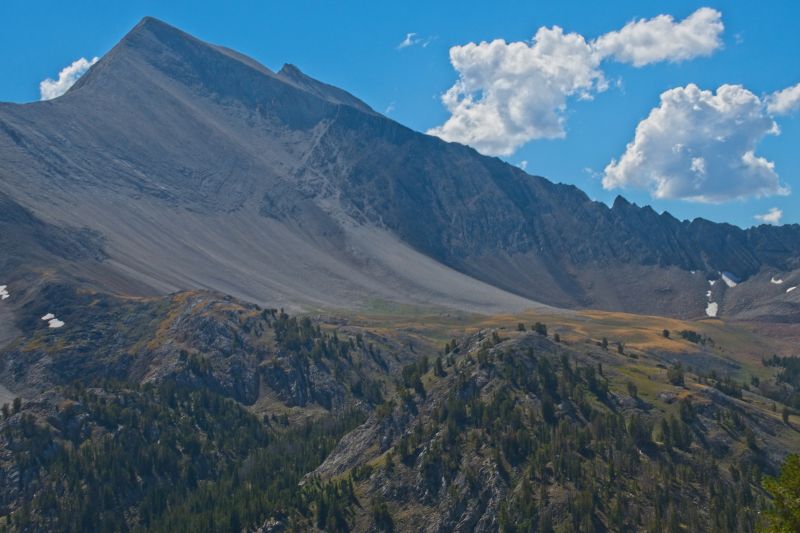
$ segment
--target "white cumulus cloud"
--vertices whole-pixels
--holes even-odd
[[[451,114],[450,118],[441,126],[432,129],[428,132],[447,140],[469,144],[484,153],[492,155],[509,155],[527,141],[543,138],[558,138],[564,136],[564,113],[568,96],[575,95],[589,98],[594,91],[601,91],[608,87],[603,74],[598,68],[600,60],[584,37],[576,33],[566,33],[559,27],[538,29],[532,43],[497,41],[451,47],[450,59],[460,78],[441,98]]]
[[[442,101],[451,115],[445,123],[427,131],[446,140],[468,144],[488,155],[509,155],[522,145],[532,140],[561,138],[565,136],[565,118],[568,104],[572,98],[589,99],[609,86],[601,67],[603,60],[616,60],[640,66],[657,61],[678,61],[701,55],[707,55],[720,46],[719,34],[723,29],[720,12],[703,7],[679,23],[664,15],[651,19],[632,22],[620,30],[606,34],[592,41],[577,33],[568,33],[558,26],[539,28],[531,41],[510,42],[500,39],[492,41],[455,46],[450,49],[450,60],[459,77],[454,85],[442,95]],[[403,43],[413,44],[414,34],[409,34]]]
[[[776,92],[770,95],[767,99],[769,112],[775,115],[786,115],[800,109],[800,82],[798,84]]]
[[[776,225],[780,224],[780,221],[783,215],[783,211],[776,207],[772,207],[768,212],[763,214],[755,215],[755,219],[763,223],[769,224]],[[773,283],[778,283],[777,281]]]
[[[58,79],[55,80],[48,78],[44,80],[40,83],[40,100],[49,100],[60,96],[66,92],[89,68],[97,62],[99,58],[95,57],[91,60],[81,57],[70,65],[64,68],[59,72]]]
[[[722,46],[721,35],[724,29],[721,12],[706,7],[699,9],[680,22],[676,22],[671,15],[660,15],[650,19],[642,19],[628,23],[621,30],[609,32],[595,40],[595,47],[602,56],[611,57],[618,61],[631,64],[638,67],[656,62],[665,61],[677,62],[711,54]]]
[[[685,87],[672,88],[661,94],[659,106],[651,110],[649,116],[638,124],[634,137],[619,160],[614,160],[604,169],[603,188],[636,188],[648,190],[652,197],[716,203],[741,198],[789,194],[789,188],[781,183],[772,162],[755,154],[757,144],[767,135],[777,135],[779,131],[764,102],[756,95],[739,85],[721,85],[715,93],[690,84]]]

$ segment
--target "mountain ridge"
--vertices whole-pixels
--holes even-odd
[[[472,148],[418,133],[379,114],[348,92],[312,79],[290,64],[277,73],[236,52],[204,42],[158,20],[146,17],[61,97],[49,102],[0,108],[0,190],[52,224],[87,227],[104,235],[110,247],[109,262],[157,291],[196,288],[218,290],[263,303],[357,307],[372,298],[490,312],[543,304],[573,308],[587,307],[692,317],[705,315],[707,282],[726,270],[744,281],[778,274],[794,280],[800,266],[800,226],[741,228],[697,219],[685,222],[617,197],[612,207],[593,201],[580,189],[531,175],[496,158],[484,157]],[[775,314],[775,297],[788,320],[798,320],[800,305],[788,292],[764,301],[756,289],[743,310],[753,316]],[[222,235],[246,234],[254,248],[281,252],[284,262],[304,265],[302,280],[289,265],[274,264],[242,243],[207,242],[217,227]],[[334,298],[326,294],[328,286],[342,286]],[[271,273],[257,273],[259,263],[270,264]],[[238,279],[227,284],[214,270]],[[320,281],[312,290],[306,286],[309,276]],[[480,294],[468,295],[471,282]]]

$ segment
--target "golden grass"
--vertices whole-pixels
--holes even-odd
[[[343,314],[351,325],[365,328],[390,338],[396,336],[398,331],[418,339],[420,343],[430,343],[441,347],[451,339],[474,333],[482,329],[516,330],[517,324],[521,322],[528,328],[537,321],[545,323],[551,333],[558,333],[566,341],[573,343],[598,342],[605,336],[612,345],[620,341],[624,343],[627,352],[640,353],[654,352],[673,355],[692,354],[702,351],[699,346],[680,338],[679,331],[691,330],[714,339],[715,348],[705,347],[719,357],[727,358],[746,368],[754,375],[767,376],[773,371],[761,366],[761,358],[776,353],[786,353],[789,348],[781,338],[759,334],[752,325],[732,323],[721,320],[681,320],[672,318],[624,313],[588,310],[571,313],[551,313],[529,312],[490,316],[444,311],[423,313],[415,315],[407,313]],[[663,336],[663,329],[670,330],[670,339]]]

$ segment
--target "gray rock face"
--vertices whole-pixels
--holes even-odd
[[[141,292],[162,292],[188,288],[210,288],[257,302],[290,307],[354,307],[380,300],[490,312],[534,307],[539,302],[562,307],[589,307],[690,316],[701,316],[706,305],[703,276],[728,271],[745,280],[767,270],[786,273],[800,267],[800,226],[741,228],[697,219],[689,223],[618,199],[612,208],[592,201],[579,189],[530,175],[495,158],[484,157],[467,147],[417,133],[379,114],[352,95],[308,77],[290,64],[277,73],[238,53],[203,42],[157,20],[146,17],[60,99],[23,105],[0,104],[0,193],[50,225],[85,229],[104,243],[105,269],[94,269],[90,281],[104,287],[125,278]],[[753,307],[737,301],[735,308],[753,314]],[[624,281],[637,279],[635,291]]]

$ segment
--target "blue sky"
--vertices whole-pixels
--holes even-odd
[[[766,109],[769,95],[800,83],[800,34],[796,28],[800,7],[797,2],[527,2],[453,2],[187,2],[3,2],[0,6],[0,72],[0,100],[18,102],[39,100],[41,80],[57,77],[60,70],[79,58],[101,56],[145,15],[155,16],[203,39],[242,51],[275,70],[288,61],[314,77],[346,89],[398,121],[422,132],[444,125],[452,115],[440,97],[459,80],[459,71],[450,63],[450,48],[497,39],[531,45],[538,28],[556,26],[578,34],[589,44],[602,35],[621,30],[628,22],[668,14],[678,24],[704,6],[719,11],[724,28],[713,51],[676,62],[675,56],[641,66],[612,55],[597,68],[609,88],[587,90],[592,99],[580,99],[581,90],[564,97],[565,109],[557,111],[562,135],[558,138],[535,138],[501,156],[515,165],[527,160],[527,171],[581,187],[593,198],[610,203],[617,194],[684,218],[702,217],[747,226],[757,223],[753,216],[778,208],[783,212],[781,223],[800,223],[800,149],[800,111],[761,116],[742,126],[755,144],[755,155],[775,165],[756,159],[747,176],[725,171],[724,161],[741,161],[741,147],[728,155],[725,142],[710,149],[700,135],[714,135],[702,128],[722,117],[695,117],[687,124],[679,108],[689,95],[686,85],[697,84],[699,101],[716,101],[722,84],[739,84]],[[643,138],[637,145],[648,157],[645,165],[617,168],[616,183],[626,188],[603,188],[604,168],[622,157],[639,124],[660,104],[660,94],[676,87],[675,102],[658,124],[688,126],[689,133],[676,140],[670,133]],[[638,178],[680,167],[682,172],[697,160],[710,164],[707,190],[696,194],[715,203],[688,201],[681,175],[666,184],[666,193],[654,199],[652,183]],[[691,155],[663,162],[663,146],[687,146]],[[764,121],[774,120],[780,128],[780,135],[765,133]],[[526,77],[517,80],[522,102],[531,83]],[[736,137],[740,132],[721,122],[716,127],[729,129],[720,138]],[[541,120],[536,107],[522,122]],[[757,186],[756,181],[774,180],[777,173],[779,185]],[[397,48],[411,31],[413,46]],[[486,96],[481,85],[470,95],[477,100]],[[502,132],[493,139],[503,143]],[[488,72],[471,63],[482,75]]]

